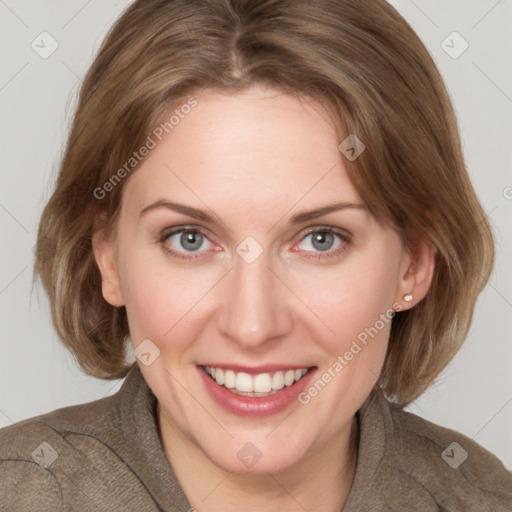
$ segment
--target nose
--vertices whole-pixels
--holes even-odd
[[[254,350],[267,347],[267,343],[285,335],[292,329],[292,315],[287,300],[286,288],[273,272],[264,252],[260,257],[251,263],[246,262],[243,258],[236,256],[233,270],[227,275],[222,292],[221,306],[218,321],[219,331],[242,348]]]

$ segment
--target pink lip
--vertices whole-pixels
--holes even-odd
[[[208,392],[215,402],[229,412],[240,416],[253,417],[261,417],[276,414],[289,407],[292,403],[296,402],[299,395],[308,386],[316,372],[316,368],[312,368],[304,377],[289,387],[285,387],[274,394],[264,397],[251,397],[239,395],[233,393],[223,386],[221,386],[206,373],[201,366],[196,366]],[[246,368],[238,371],[247,371],[247,373],[257,373],[256,371],[250,372]],[[259,368],[270,368],[268,367],[258,367],[258,372],[263,373]],[[231,366],[225,368],[233,369],[237,366]],[[275,367],[280,370],[284,367]],[[305,367],[295,367],[295,369],[303,368]],[[224,367],[222,366],[215,366],[218,368]],[[288,367],[289,370],[294,367]]]

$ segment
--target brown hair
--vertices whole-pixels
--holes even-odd
[[[137,150],[171,107],[205,88],[234,93],[255,84],[264,84],[284,92],[312,97],[327,105],[339,124],[340,143],[348,134],[356,134],[367,147],[356,161],[347,163],[352,180],[374,215],[393,225],[410,249],[417,240],[426,240],[437,248],[435,273],[428,294],[415,308],[397,314],[393,321],[388,352],[379,383],[388,395],[404,405],[422,393],[456,353],[469,329],[476,298],[490,275],[494,253],[491,231],[466,173],[455,116],[443,81],[429,53],[405,20],[384,0],[137,0],[127,9],[109,33],[84,80],[55,190],[44,210],[39,228],[35,275],[39,275],[50,298],[53,322],[59,335],[86,373],[103,379],[124,377],[130,366],[125,357],[125,342],[129,333],[125,309],[111,306],[102,297],[100,275],[92,254],[91,239],[99,213],[103,215],[106,227],[111,227],[119,209],[122,189],[127,179],[117,181],[102,198],[97,194]]]

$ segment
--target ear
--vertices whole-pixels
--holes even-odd
[[[95,231],[92,237],[92,244],[95,260],[99,268],[102,280],[102,294],[106,301],[113,306],[119,307],[124,305],[124,301],[122,296],[115,254],[115,242],[112,236],[107,234],[105,228]]]
[[[431,284],[435,267],[436,249],[430,242],[425,241],[421,241],[413,245],[412,249],[405,253],[400,271],[400,278],[397,287],[395,302],[401,304],[401,311],[407,310],[412,308],[426,296]]]

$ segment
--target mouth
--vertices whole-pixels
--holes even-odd
[[[218,365],[213,363],[196,366],[206,391],[214,402],[228,412],[238,416],[253,417],[261,417],[277,414],[297,404],[298,396],[310,385],[316,374],[317,367],[298,366],[271,365],[252,367],[233,365]]]
[[[237,395],[247,397],[266,397],[278,393],[285,388],[289,388],[302,379],[315,367],[291,368],[269,372],[251,373],[229,369],[211,366],[201,366],[202,370],[214,381],[220,386]]]

